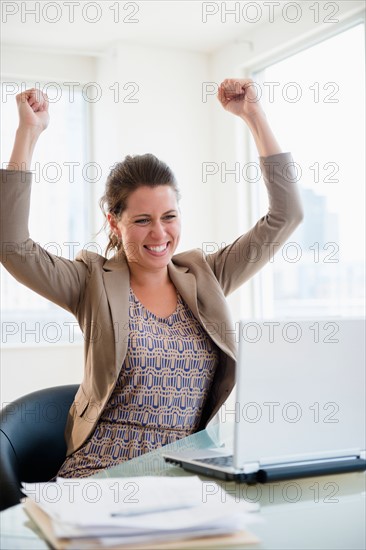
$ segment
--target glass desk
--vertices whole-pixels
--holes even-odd
[[[365,525],[365,473],[346,474],[317,477],[265,484],[250,485],[239,483],[215,480],[223,492],[225,491],[238,500],[243,499],[249,502],[258,502],[260,506],[259,515],[264,522],[251,524],[248,529],[260,538],[260,543],[253,545],[244,545],[244,549],[282,549],[316,550],[357,549],[363,550],[366,546]],[[103,477],[132,477],[153,475],[164,476],[186,476],[191,474],[174,465],[165,463],[161,455],[163,451],[206,448],[222,444],[229,445],[232,437],[232,426],[228,425],[214,426],[157,450],[123,463],[90,478],[94,480]],[[26,549],[43,550],[49,547],[23,509],[21,504],[0,513],[1,550]],[[199,476],[208,483],[211,479]]]

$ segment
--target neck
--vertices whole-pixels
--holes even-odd
[[[137,269],[133,264],[129,264],[130,276],[130,283],[132,288],[137,287],[148,287],[156,289],[170,283],[170,280],[167,267],[154,271],[148,271]]]

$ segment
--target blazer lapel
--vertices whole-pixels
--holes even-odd
[[[119,257],[115,256],[107,261],[104,265],[103,279],[107,296],[112,319],[115,338],[115,361],[116,373],[118,374],[121,368],[127,352],[129,331],[129,299],[130,277],[128,266],[123,256]]]
[[[203,324],[198,308],[197,297],[197,289],[196,280],[193,274],[188,271],[188,267],[174,265],[171,261],[168,265],[168,272],[172,282],[198,321]]]

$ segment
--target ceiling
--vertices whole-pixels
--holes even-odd
[[[231,42],[244,40],[247,33],[253,29],[255,19],[259,18],[255,26],[265,23],[268,19],[268,11],[258,2],[203,2],[194,0],[190,1],[144,1],[140,2],[106,1],[95,2],[84,0],[59,2],[4,2],[1,27],[3,44],[39,49],[73,51],[88,54],[101,52],[117,41],[184,49],[190,51],[209,53]],[[236,14],[225,13],[225,5],[227,10],[236,6],[237,10]],[[245,4],[252,4],[251,8],[244,12]],[[35,4],[39,5],[38,13],[34,13]]]

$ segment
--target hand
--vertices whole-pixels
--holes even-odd
[[[17,95],[16,98],[19,115],[19,128],[28,130],[29,129],[35,130],[40,133],[47,128],[49,121],[49,112],[48,114],[49,103],[47,95],[36,88],[31,88]]]
[[[217,96],[224,109],[242,118],[247,121],[259,115],[264,115],[264,112],[259,102],[257,88],[252,79],[226,79],[220,84]]]

